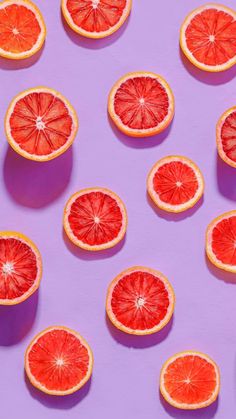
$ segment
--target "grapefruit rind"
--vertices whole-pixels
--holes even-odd
[[[34,13],[37,20],[41,29],[41,32],[39,37],[36,43],[32,48],[31,50],[23,52],[17,53],[13,53],[0,48],[0,56],[4,58],[15,60],[19,60],[28,58],[37,53],[42,47],[45,41],[46,35],[46,26],[41,12],[37,6],[32,2],[29,0],[5,0],[1,2],[0,3],[0,9],[4,9],[7,6],[14,4],[20,5],[24,6],[30,10]]]
[[[200,170],[196,164],[191,160],[183,156],[168,156],[163,158],[156,162],[150,171],[147,178],[147,190],[152,201],[162,210],[169,212],[175,213],[179,213],[189,209],[193,207],[201,198],[204,192],[204,179],[202,174]],[[164,202],[159,198],[158,194],[154,191],[153,184],[153,179],[158,168],[166,163],[174,161],[180,161],[192,168],[196,176],[198,181],[199,187],[194,197],[186,203],[177,205],[172,205]]]
[[[106,300],[106,312],[108,317],[113,325],[121,331],[131,335],[135,335],[140,336],[150,335],[158,332],[165,327],[172,318],[175,306],[175,294],[172,286],[167,278],[159,271],[149,268],[141,266],[133,266],[133,267],[126,269],[116,276],[110,284],[108,288]],[[163,320],[156,326],[151,329],[137,330],[127,327],[118,320],[117,319],[112,310],[111,301],[114,288],[121,278],[122,278],[126,275],[136,271],[140,271],[149,273],[160,278],[163,282],[168,292],[169,300],[170,302],[167,313]]]
[[[74,245],[78,246],[84,250],[93,251],[99,251],[108,249],[113,247],[117,245],[124,237],[126,233],[128,221],[127,211],[125,205],[119,196],[112,191],[106,188],[95,187],[93,188],[86,188],[77,192],[71,196],[67,202],[64,210],[63,221],[64,229],[68,237]],[[101,192],[108,195],[115,200],[121,210],[123,223],[122,227],[117,237],[111,241],[100,245],[90,245],[85,243],[77,238],[73,233],[70,227],[68,219],[70,212],[71,207],[73,203],[78,197],[90,192]]]
[[[186,42],[185,33],[188,26],[192,19],[199,13],[210,8],[213,8],[227,13],[232,16],[236,21],[236,12],[232,9],[220,4],[210,3],[199,7],[190,12],[185,19],[181,27],[180,32],[180,45],[182,50],[184,54],[192,64],[202,70],[210,72],[217,72],[224,71],[230,68],[236,64],[236,56],[232,58],[224,64],[213,66],[207,65],[198,61],[193,55],[187,46]]]
[[[93,368],[94,360],[92,351],[89,345],[85,339],[77,332],[67,327],[61,326],[50,326],[39,333],[34,337],[28,346],[25,352],[24,363],[26,373],[29,380],[32,385],[39,390],[49,395],[62,396],[70,395],[74,393],[84,386],[91,376]],[[35,379],[30,370],[28,359],[28,355],[32,347],[37,341],[43,335],[48,332],[52,331],[55,330],[63,330],[73,335],[80,340],[80,341],[87,350],[89,357],[89,366],[88,371],[86,375],[80,383],[72,388],[66,391],[50,390],[48,389],[37,380]]]
[[[134,72],[128,73],[119,79],[114,85],[111,90],[109,94],[108,101],[108,112],[112,120],[119,130],[121,130],[125,134],[132,137],[146,137],[153,136],[160,133],[169,126],[174,116],[175,101],[173,93],[169,85],[163,77],[152,72],[138,71],[140,72]],[[114,101],[115,95],[117,91],[122,84],[129,79],[136,77],[149,77],[157,80],[164,87],[169,99],[169,108],[168,113],[162,122],[153,128],[143,129],[133,129],[128,127],[122,122],[120,118],[116,113],[114,107]]]
[[[210,405],[215,402],[219,394],[220,388],[220,373],[219,368],[215,362],[207,355],[201,352],[195,351],[189,350],[191,351],[184,351],[176,354],[168,359],[164,364],[161,370],[160,377],[160,391],[164,399],[171,405],[176,408],[184,410],[194,410],[204,408]],[[216,387],[214,392],[211,398],[204,402],[196,404],[188,404],[184,403],[180,404],[173,399],[165,389],[165,382],[164,378],[167,367],[177,359],[181,357],[187,356],[188,355],[195,355],[200,357],[204,359],[208,362],[214,367],[216,375]]]
[[[7,110],[5,117],[5,132],[7,140],[9,144],[16,153],[27,159],[40,162],[44,162],[49,161],[59,156],[65,152],[73,143],[77,134],[79,125],[78,117],[76,112],[74,108],[68,100],[60,93],[54,89],[42,86],[37,87],[28,89],[23,91],[19,94],[14,97],[11,102]],[[29,153],[21,148],[16,142],[12,136],[11,133],[10,121],[11,115],[17,102],[24,97],[31,93],[39,93],[41,92],[50,93],[63,101],[66,106],[71,117],[73,122],[73,128],[71,132],[70,136],[65,144],[61,147],[55,151],[47,155],[37,155]]]
[[[208,226],[206,232],[206,253],[211,263],[220,269],[227,271],[227,272],[236,273],[236,265],[234,266],[227,264],[224,263],[217,259],[216,255],[213,253],[211,243],[212,236],[212,232],[214,228],[218,223],[219,222],[224,219],[229,218],[232,216],[236,216],[236,210],[233,210],[222,214],[214,219]]]
[[[90,32],[85,30],[74,23],[68,10],[66,5],[67,1],[68,0],[61,0],[61,7],[62,13],[69,27],[78,34],[87,38],[95,39],[99,39],[104,38],[111,35],[115,32],[120,29],[120,28],[124,23],[127,19],[131,11],[132,7],[132,0],[127,0],[127,4],[121,17],[117,24],[112,27],[108,30],[99,32]]]
[[[223,149],[222,143],[221,134],[222,127],[226,119],[231,113],[236,112],[236,106],[235,106],[233,107],[232,107],[223,113],[219,119],[216,126],[216,140],[218,152],[219,155],[223,161],[232,167],[236,168],[236,160],[235,162],[227,156],[224,150]]]
[[[0,305],[4,305],[8,306],[20,304],[30,297],[39,287],[41,281],[42,275],[42,260],[41,255],[38,249],[34,243],[27,237],[21,233],[16,232],[12,231],[3,231],[1,232],[0,233],[0,238],[13,238],[21,241],[30,247],[33,252],[34,253],[36,258],[38,271],[37,272],[37,276],[34,282],[34,283],[28,291],[21,296],[17,298],[13,299],[0,299]]]

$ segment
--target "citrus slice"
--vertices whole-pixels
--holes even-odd
[[[226,163],[233,167],[236,167],[236,106],[226,111],[220,118],[217,124],[216,133],[217,146],[219,155]]]
[[[236,63],[236,12],[220,4],[207,4],[192,11],[186,18],[181,28],[180,35],[180,44],[183,52],[192,63],[199,68],[206,71],[215,72],[226,70]]]
[[[13,232],[0,232],[0,305],[14,305],[22,302],[32,295],[38,288],[40,283],[42,272],[42,262],[40,254],[36,246],[25,236],[19,233]]]
[[[163,210],[176,213],[184,211],[194,206],[201,197],[204,190],[204,182],[203,177],[199,169],[194,162],[187,158],[182,156],[169,156],[163,158],[156,163],[151,170],[148,176],[147,183],[147,189],[150,196],[156,205]]]
[[[108,111],[111,118],[118,128],[127,135],[135,137],[140,137],[151,136],[159,133],[169,125],[174,115],[174,96],[167,82],[160,76],[150,72],[136,72],[127,74],[117,81],[111,90],[108,101]]]
[[[76,113],[71,104],[61,94],[50,88],[42,87],[37,87],[23,92],[16,96],[12,101],[6,113],[5,124],[6,135],[9,143],[14,150],[19,154],[28,159],[42,162],[50,160],[64,153],[72,144],[76,135],[78,127],[78,122]]]
[[[206,236],[206,252],[209,259],[214,265],[221,269],[235,273],[236,273],[236,210],[227,212],[214,219],[209,225],[207,229]]]
[[[45,41],[46,33],[46,27],[41,13],[34,3],[29,0],[5,0],[0,3],[0,56],[11,59],[22,59],[27,58],[39,51]]]
[[[130,14],[132,4],[132,0],[62,0],[61,5],[63,14],[66,21],[71,28],[73,30],[83,36],[90,38],[103,38],[109,36],[120,28]]]
[[[94,187],[82,190],[74,194],[67,203],[64,212],[64,228],[70,240],[76,245],[86,250],[95,251],[103,250],[114,246],[124,238],[127,226],[127,215],[125,206],[121,199],[113,192],[107,189]]]
[[[74,393],[82,387],[89,379],[92,373],[93,363],[93,354],[87,342],[76,332],[66,327],[60,326],[54,326],[46,329],[37,335],[32,341],[28,347],[25,354],[25,369],[28,377],[32,385],[47,394],[60,396]]]
[[[173,288],[165,276],[159,272],[145,267],[137,266],[128,269],[119,274],[111,283],[107,293],[106,308],[107,314],[114,326],[126,333],[137,335],[146,335],[158,332],[170,321],[174,310],[175,298]]]
[[[218,396],[220,387],[220,376],[218,367],[212,359],[211,359],[205,354],[193,351],[188,351],[179,353],[168,359],[161,370],[160,379],[160,390],[162,395],[167,402],[173,406],[180,409],[197,409],[206,407],[213,403]]]

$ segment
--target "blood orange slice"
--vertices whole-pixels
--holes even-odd
[[[236,63],[236,12],[224,6],[217,4],[207,4],[196,9],[187,16],[181,28],[180,35],[180,44],[184,54],[194,65],[205,71],[216,72],[226,70]]]
[[[206,252],[208,257],[211,262],[219,268],[231,272],[236,273],[236,211],[231,211],[221,215],[213,220],[209,225],[207,229],[206,236]]]
[[[228,164],[233,167],[236,167],[236,106],[224,112],[220,118],[217,124],[216,132],[216,136],[218,152],[221,158]]]
[[[42,262],[40,254],[36,246],[25,236],[19,233],[13,232],[0,232],[0,305],[14,305],[22,302],[32,295],[38,288],[40,283],[42,272]]]
[[[37,335],[30,344],[27,349],[25,355],[25,369],[28,377],[32,385],[44,392],[51,395],[66,395],[71,394],[80,389],[89,379],[92,373],[93,363],[93,354],[87,342],[76,332],[68,328],[61,326],[54,326],[48,328]]]
[[[147,189],[150,196],[156,205],[163,210],[170,212],[176,212],[176,213],[184,211],[194,206],[201,197],[204,190],[204,182],[203,177],[199,169],[194,162],[187,158],[182,156],[169,156],[164,158],[163,158],[156,163],[151,170],[148,176],[147,183]]]
[[[106,304],[106,308],[107,314],[113,324],[119,329],[129,334],[140,335],[146,335],[158,332],[170,321],[174,310],[175,298],[173,289],[166,277],[160,272],[145,267],[137,266],[128,269],[119,274],[112,282],[108,288]]]
[[[206,355],[202,353],[193,351],[187,351],[185,352],[179,353],[167,360],[162,369],[160,377],[160,389],[161,393],[167,402],[177,408],[182,409],[197,409],[206,407],[213,403],[218,396],[220,388],[220,377],[219,370],[215,362]]]
[[[108,111],[112,120],[121,131],[130,136],[139,137],[151,136],[159,133],[169,125],[174,115],[174,96],[168,84],[161,76],[148,72],[136,72],[129,73],[117,81],[110,93],[108,101]]]
[[[120,28],[130,14],[132,4],[132,0],[62,0],[61,5],[63,14],[66,21],[71,28],[73,30],[83,36],[90,38],[103,38],[109,36]]]
[[[127,215],[125,206],[121,199],[113,192],[107,189],[95,187],[82,190],[74,194],[69,200],[66,205],[64,213],[64,228],[70,240],[76,245],[86,250],[97,251],[113,247],[122,240],[125,234],[127,226]]]
[[[6,135],[9,143],[14,150],[19,154],[28,159],[38,161],[48,161],[64,153],[72,144],[75,138],[78,127],[78,122],[76,113],[71,104],[59,93],[52,89],[44,87],[39,87],[27,90],[16,96],[12,101],[6,113],[5,124]]]
[[[42,15],[37,7],[29,0],[5,0],[0,3],[0,56],[11,59],[22,59],[30,57],[38,51],[42,46],[45,40],[46,34],[46,27]]]

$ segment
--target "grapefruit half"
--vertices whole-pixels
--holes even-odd
[[[216,131],[216,136],[218,152],[223,161],[233,167],[236,167],[236,106],[227,110],[220,118],[217,124]]]

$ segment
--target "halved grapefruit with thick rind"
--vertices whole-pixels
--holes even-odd
[[[214,265],[221,269],[234,273],[236,273],[236,211],[234,210],[223,214],[214,219],[209,225],[206,232],[206,252],[209,259]]]
[[[6,231],[4,232],[0,232],[0,305],[13,305],[18,304],[24,301],[28,298],[38,289],[42,274],[42,260],[39,251],[33,242],[21,233]]]
[[[194,206],[202,196],[204,191],[204,180],[201,172],[195,163],[189,159],[183,156],[168,156],[159,160],[152,168],[147,179],[147,189],[150,196],[156,205],[161,209],[170,212],[174,212],[176,213],[184,211]]]
[[[15,151],[22,156],[28,159],[42,162],[53,159],[66,151],[72,144],[75,138],[78,128],[78,121],[76,113],[74,109],[67,99],[58,92],[53,89],[45,87],[36,87],[22,92],[13,99],[7,111],[5,119],[5,129],[8,142]]]
[[[25,354],[25,371],[32,385],[43,392],[52,395],[62,396],[74,393],[82,387],[89,379],[92,373],[93,363],[93,354],[87,342],[75,331],[63,326],[52,326],[39,333],[32,341],[28,347]]]
[[[215,362],[207,355],[196,351],[188,351],[179,353],[168,359],[161,370],[160,379],[160,390],[162,395],[167,402],[178,409],[193,410],[206,407],[212,404],[217,399],[220,388],[220,376],[219,369]]]
[[[194,65],[203,70],[211,72],[217,72],[226,70],[236,64],[236,11],[233,10],[223,5],[211,3],[201,6],[190,13],[186,18],[181,27],[180,34],[180,44],[183,52],[186,56]]]
[[[127,214],[125,206],[121,199],[113,192],[105,188],[94,187],[82,190],[74,194],[67,203],[64,212],[64,229],[70,240],[76,245],[86,250],[97,251],[107,249],[112,247],[119,243],[123,238],[126,232],[127,226]]]
[[[46,34],[46,28],[42,14],[35,4],[29,0],[6,0],[1,2],[0,3],[0,56],[10,59],[25,59],[37,53],[41,48],[45,40]]]
[[[217,124],[216,131],[216,137],[218,152],[223,161],[233,167],[236,167],[236,106],[227,110],[220,118]]]
[[[152,269],[140,266],[136,266],[128,269],[120,273],[111,283],[108,289],[106,303],[106,310],[109,318],[115,327],[128,334],[141,335],[146,335],[155,333],[161,330],[170,320],[173,314],[175,302],[175,297],[173,289],[166,277],[160,272]]]
[[[85,37],[97,39],[106,37],[117,31],[123,24],[128,17],[130,13],[132,5],[132,0],[61,0],[62,13],[66,21],[72,30]]]
[[[135,137],[141,137],[152,136],[161,132],[170,124],[174,115],[174,97],[171,89],[167,82],[159,75],[149,72],[134,72],[127,74],[118,80],[111,90],[108,100],[108,111],[111,118],[117,127],[127,135]]]

